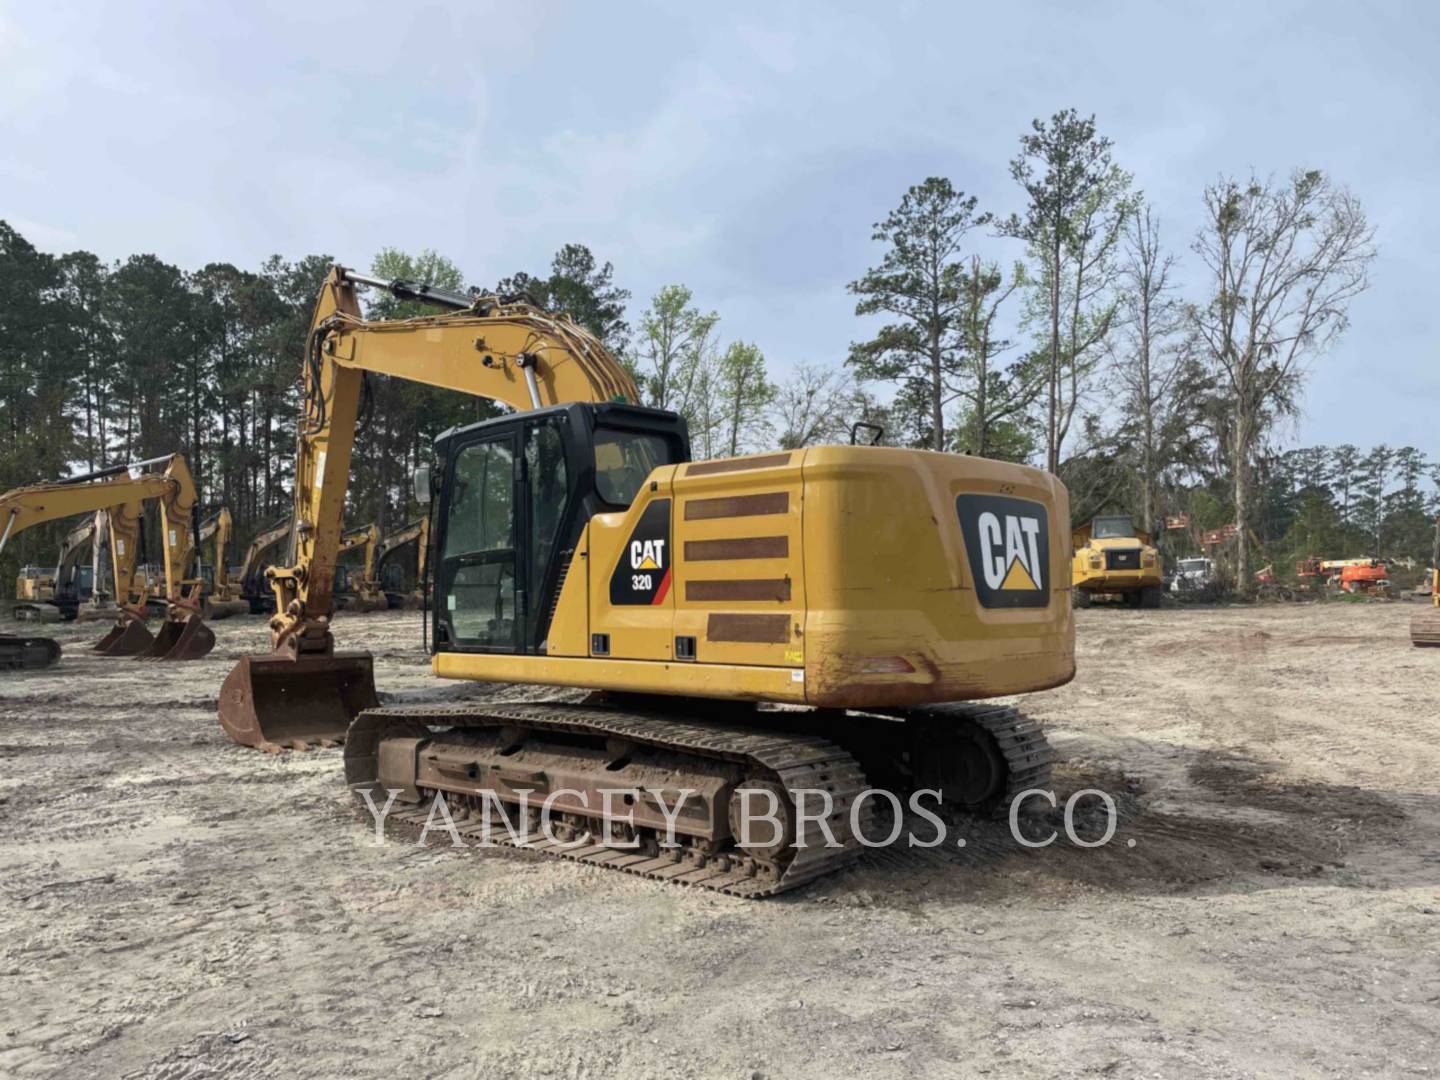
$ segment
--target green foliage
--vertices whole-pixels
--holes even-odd
[[[649,307],[641,316],[641,333],[638,349],[640,386],[648,404],[679,413],[696,424],[715,347],[713,336],[719,317],[715,312],[704,313],[693,304],[693,294],[686,286],[676,284],[663,287],[653,298]]]
[[[898,207],[874,227],[873,239],[886,245],[881,262],[847,287],[858,298],[855,311],[858,316],[882,315],[892,320],[881,326],[870,340],[852,344],[848,361],[860,379],[900,383],[918,408],[921,394],[929,415],[924,425],[932,449],[947,449],[946,410],[958,394],[952,388],[966,376],[963,367],[967,349],[965,313],[967,272],[961,249],[962,238],[973,228],[990,222],[990,214],[976,214],[976,199],[954,188],[948,179],[931,177],[907,190]]]
[[[502,280],[495,289],[500,294],[525,293],[539,306],[566,314],[593,334],[627,366],[630,359],[630,328],[625,316],[630,292],[615,285],[613,265],[608,261],[600,266],[588,247],[578,244],[566,244],[554,255],[548,277],[536,277],[522,271]]]
[[[1036,330],[1043,362],[1044,391],[1042,405],[1048,469],[1059,472],[1062,450],[1087,385],[1100,363],[1100,349],[1114,321],[1117,302],[1112,289],[1116,273],[1115,254],[1126,223],[1139,201],[1131,191],[1132,178],[1111,161],[1111,140],[1098,135],[1094,117],[1084,118],[1071,108],[1054,114],[1048,123],[1037,118],[1022,139],[1020,152],[1010,163],[1011,177],[1027,196],[1026,210],[1001,222],[1001,233],[1024,241],[1035,269],[1026,310],[1026,322]]]
[[[717,391],[723,410],[723,444],[729,456],[734,456],[746,449],[756,448],[770,431],[769,410],[777,395],[777,388],[769,381],[764,356],[756,345],[737,341],[731,344],[719,358],[716,374]]]

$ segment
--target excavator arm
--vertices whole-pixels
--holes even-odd
[[[249,603],[241,597],[241,583],[230,581],[227,552],[233,529],[233,518],[227,506],[222,506],[201,527],[198,538],[201,545],[213,539],[214,543],[213,577],[210,590],[203,603],[205,618],[218,619],[249,612]]]
[[[598,339],[576,323],[517,299],[495,296],[460,297],[427,288],[373,278],[335,266],[323,284],[308,336],[303,375],[303,404],[298,433],[290,566],[266,571],[276,596],[276,613],[270,623],[272,654],[243,658],[221,688],[221,723],[237,742],[258,747],[340,740],[352,716],[376,702],[369,654],[335,655],[330,627],[334,582],[354,442],[367,373],[384,375],[482,397],[523,410],[570,402],[638,401],[638,391],[629,373]],[[381,286],[404,299],[418,299],[451,309],[450,313],[404,320],[368,321],[362,317],[356,287]]]
[[[351,530],[342,535],[337,550],[337,557],[358,548],[363,550],[359,567],[353,569],[348,581],[344,606],[345,610],[374,611],[386,605],[375,576],[377,555],[381,537],[378,527],[374,523]],[[335,607],[343,607],[337,595]]]

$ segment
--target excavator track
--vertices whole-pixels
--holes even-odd
[[[983,812],[995,811],[1006,815],[1014,798],[1027,790],[1050,788],[1052,771],[1057,755],[1046,738],[1041,724],[1012,706],[954,703],[903,710],[874,710],[875,715],[891,717],[919,727],[917,742],[923,743],[962,738],[984,745],[1003,762],[1001,784],[993,791],[974,801],[965,800],[966,809]],[[911,777],[913,782],[924,777]]]
[[[1440,647],[1440,606],[1429,604],[1425,610],[1416,612],[1412,618],[1410,635],[1413,645],[1419,647]]]
[[[377,808],[385,804],[386,790],[401,790],[407,803],[387,815],[389,827],[413,834],[436,823],[433,804],[437,792],[445,792],[447,809],[459,798],[456,830],[468,841],[493,843],[641,876],[753,899],[780,894],[852,864],[864,849],[852,831],[852,806],[870,784],[861,763],[869,758],[898,785],[910,789],[934,783],[933,774],[910,766],[936,752],[959,752],[969,764],[964,777],[948,785],[962,796],[949,804],[971,811],[996,810],[1026,788],[1046,787],[1054,755],[1037,723],[1010,707],[955,705],[853,714],[793,711],[759,712],[746,724],[680,719],[668,714],[563,702],[365,709],[351,725],[345,748],[346,778],[362,807],[364,790]],[[490,784],[506,785],[466,742],[483,732],[510,732],[515,747],[533,735],[572,741],[576,763],[603,741],[614,755],[638,745],[669,756],[663,790],[695,787],[733,804],[735,788],[756,786],[782,792],[792,807],[799,791],[829,790],[832,801],[827,824],[840,846],[827,846],[822,824],[806,813],[804,837],[780,851],[742,851],[733,835],[693,837],[676,849],[659,848],[649,836],[640,851],[605,843],[574,818],[573,837],[519,834],[480,818],[477,795]],[[575,776],[574,765],[549,755],[550,773],[529,772],[530,782],[549,787],[548,775]],[[423,782],[426,765],[437,775],[465,776],[472,784],[431,786]],[[857,821],[863,835],[872,821],[868,799]],[[626,785],[625,764],[614,776],[616,787]],[[397,773],[395,758],[406,759]]]
[[[352,788],[381,786],[379,744],[392,732],[405,732],[405,738],[427,738],[431,725],[446,725],[450,732],[519,726],[527,730],[593,738],[614,739],[679,753],[698,761],[724,762],[743,768],[742,781],[778,784],[793,800],[795,790],[825,788],[831,791],[833,813],[829,825],[840,847],[829,847],[819,822],[809,820],[792,857],[757,857],[738,850],[703,850],[699,845],[648,853],[597,843],[568,846],[543,835],[528,840],[476,820],[457,825],[461,835],[654,879],[695,886],[743,897],[763,897],[783,892],[852,863],[862,849],[850,833],[850,804],[868,784],[853,757],[825,739],[740,725],[692,721],[568,703],[527,703],[484,707],[366,709],[353,723],[346,741],[346,776]],[[420,786],[420,807],[391,815],[403,824],[417,826],[429,820],[435,791]],[[687,787],[689,778],[682,773],[665,782],[667,791]],[[693,778],[700,787],[713,777],[697,775]],[[625,783],[624,776],[616,775],[616,788]]]
[[[0,668],[27,670],[43,669],[55,665],[60,658],[62,650],[59,642],[49,638],[0,635]]]

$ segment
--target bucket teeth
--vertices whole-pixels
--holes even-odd
[[[164,622],[149,649],[137,658],[146,660],[183,661],[201,659],[213,649],[215,642],[214,634],[198,615],[192,614],[179,618],[170,618]]]

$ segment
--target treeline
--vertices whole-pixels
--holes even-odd
[[[864,331],[843,357],[790,357],[778,378],[760,345],[736,334],[684,284],[664,286],[636,313],[612,266],[578,243],[562,246],[548,268],[477,279],[439,253],[379,252],[370,272],[458,290],[522,292],[588,326],[632,370],[645,402],[684,414],[698,458],[846,440],[857,421],[882,427],[885,443],[1028,462],[1055,471],[1068,483],[1074,519],[1122,509],[1154,532],[1182,513],[1192,524],[1164,535],[1174,553],[1196,551],[1204,529],[1239,525],[1231,560],[1242,583],[1265,560],[1283,568],[1293,555],[1428,557],[1430,516],[1440,512],[1440,466],[1415,447],[1284,449],[1280,434],[1298,413],[1303,374],[1347,328],[1349,302],[1367,286],[1375,238],[1357,197],[1322,173],[1300,169],[1285,178],[1223,177],[1196,194],[1205,213],[1183,261],[1162,229],[1162,219],[1091,119],[1069,110],[1030,124],[1008,165],[1013,203],[988,208],[943,177],[911,186],[873,231],[880,261],[849,285]],[[48,256],[0,222],[0,484],[11,486],[181,449],[190,457],[207,505],[230,505],[242,540],[288,511],[300,356],[313,302],[330,257],[269,258],[256,270],[218,262],[190,272],[142,254],[109,265],[86,251]],[[408,477],[439,431],[498,413],[493,403],[374,376],[355,452],[349,519],[393,528],[413,516]],[[369,316],[403,318],[427,308],[369,294]],[[39,562],[49,557],[54,538],[39,530],[19,550]]]
[[[1129,511],[1141,527],[1163,534],[1165,519],[1189,518],[1190,528],[1163,535],[1173,554],[1198,553],[1204,530],[1234,524],[1237,536],[1222,555],[1243,590],[1265,561],[1288,573],[1290,556],[1429,558],[1432,530],[1425,516],[1440,513],[1440,469],[1415,447],[1285,450],[1279,443],[1286,423],[1298,415],[1303,376],[1346,331],[1350,302],[1365,289],[1376,250],[1373,230],[1356,195],[1317,170],[1297,169],[1286,177],[1223,176],[1196,194],[1204,216],[1183,260],[1162,228],[1162,218],[1091,118],[1067,110],[1030,124],[1007,167],[1014,192],[1010,206],[985,207],[945,177],[931,177],[911,187],[873,231],[882,259],[849,286],[869,336],[851,346],[847,366],[864,384],[894,387],[883,408],[872,410],[899,443],[1041,464],[1067,482],[1077,523],[1101,511]]]
[[[206,508],[228,505],[237,523],[237,547],[290,510],[300,359],[315,298],[333,260],[327,255],[267,258],[257,270],[216,262],[190,272],[146,253],[107,263],[90,252],[43,254],[7,223],[0,224],[0,490],[180,451],[188,457]],[[662,288],[632,328],[626,316],[630,293],[614,283],[614,270],[581,245],[569,244],[556,253],[547,273],[516,272],[492,283],[485,291],[524,292],[542,306],[566,312],[596,333],[632,371],[646,401],[687,415],[698,456],[739,453],[778,442],[794,446],[845,438],[857,391],[840,369],[801,365],[784,383],[772,382],[758,346],[722,338],[717,313],[702,310],[684,286]],[[419,512],[410,498],[410,475],[440,431],[497,415],[501,408],[485,400],[382,377],[371,377],[356,444],[347,518],[395,529]],[[432,251],[414,255],[385,249],[371,261],[371,273],[464,291],[470,281],[454,262]],[[20,563],[52,561],[62,526],[21,533],[7,548],[0,573],[9,580]],[[435,310],[373,293],[364,296],[370,318],[402,318]]]

